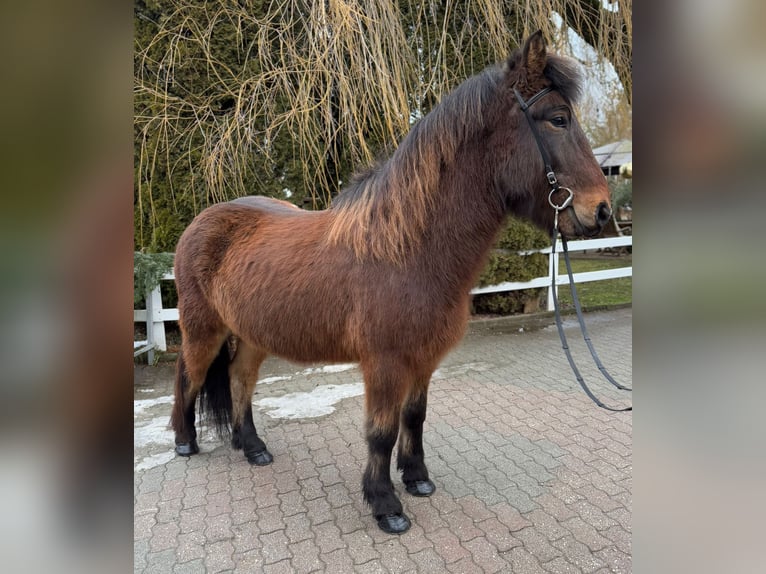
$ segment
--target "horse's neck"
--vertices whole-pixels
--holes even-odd
[[[459,285],[461,290],[470,289],[478,276],[500,228],[505,220],[504,206],[491,180],[491,174],[481,171],[480,163],[470,162],[475,168],[465,169],[466,163],[457,162],[445,171],[426,237],[420,257],[422,263],[432,269],[434,274],[449,281],[453,285]]]

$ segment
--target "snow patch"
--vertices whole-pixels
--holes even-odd
[[[364,395],[364,386],[362,382],[349,384],[318,386],[310,392],[302,392],[290,393],[280,397],[264,398],[255,403],[260,409],[268,410],[266,414],[272,418],[282,418],[291,419],[320,417],[334,412],[334,405],[342,399]]]
[[[321,373],[337,373],[347,371],[356,368],[356,364],[349,363],[347,364],[335,364],[323,366],[322,367],[310,368],[301,371],[300,375],[307,375]]]
[[[134,465],[134,471],[144,471],[167,463],[175,458],[175,453],[172,449],[168,451],[145,457],[141,461]]]
[[[274,376],[270,377],[267,377],[263,379],[259,380],[257,384],[270,384],[281,381],[286,380],[291,380],[291,376]]]
[[[134,400],[134,417],[137,415],[143,414],[145,410],[154,406],[162,404],[172,404],[174,397],[171,395],[167,396],[163,396],[151,399],[144,399]]]
[[[163,445],[174,444],[174,434],[169,428],[170,416],[162,416],[153,418],[145,422],[134,422],[134,447],[145,447],[151,444]]]

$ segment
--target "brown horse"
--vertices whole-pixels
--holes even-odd
[[[407,493],[429,497],[435,490],[425,465],[422,438],[430,377],[445,354],[461,339],[469,314],[469,293],[509,212],[527,218],[547,230],[552,228],[554,213],[548,202],[549,188],[534,130],[544,145],[561,183],[573,190],[573,202],[559,214],[559,228],[567,236],[596,234],[610,217],[608,186],[570,107],[581,89],[577,66],[569,60],[548,54],[539,31],[505,62],[465,81],[415,126],[389,159],[359,177],[325,211],[305,212],[286,203],[262,197],[250,197],[215,205],[202,212],[182,235],[177,248],[175,268],[182,339],[172,417],[177,453],[184,456],[196,454],[195,403],[197,396],[217,427],[232,431],[232,447],[241,448],[250,464],[265,465],[273,460],[253,423],[251,402],[261,362],[270,354],[300,362],[359,362],[365,381],[366,433],[369,451],[362,492],[382,530],[401,533],[411,526],[393,487],[388,466],[398,437],[398,464]],[[530,108],[528,124],[513,91],[526,99],[550,87]]]

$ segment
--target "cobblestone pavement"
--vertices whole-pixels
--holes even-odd
[[[610,413],[596,407],[581,391],[569,369],[554,326],[520,332],[517,324],[473,323],[463,343],[444,359],[431,384],[425,434],[426,461],[437,492],[430,498],[409,497],[394,472],[395,487],[414,526],[400,537],[381,533],[361,498],[361,477],[366,458],[361,377],[356,367],[345,365],[304,367],[269,358],[264,365],[254,402],[255,424],[276,460],[268,467],[251,467],[242,456],[202,427],[199,455],[186,459],[173,456],[173,435],[167,428],[172,400],[173,365],[137,366],[135,391],[134,528],[135,572],[153,573],[234,572],[296,573],[311,572],[446,572],[593,573],[631,571],[632,420],[630,413]],[[631,384],[631,308],[587,314],[588,329],[604,364],[619,382]],[[570,345],[585,377],[606,403],[629,404],[630,394],[614,390],[598,376],[571,317],[566,322]]]

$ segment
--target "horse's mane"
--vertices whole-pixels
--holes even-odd
[[[329,234],[330,242],[350,245],[359,257],[371,256],[376,259],[401,262],[408,250],[418,244],[436,198],[442,167],[452,163],[460,144],[474,137],[485,125],[487,112],[509,74],[519,73],[514,69],[514,59],[521,59],[521,53],[517,50],[505,64],[490,67],[465,81],[444,98],[432,111],[415,124],[390,158],[357,175],[345,190],[334,199],[331,208],[335,215]],[[565,58],[549,54],[544,73],[554,87],[568,100],[575,101],[579,95],[581,82],[577,64]]]

